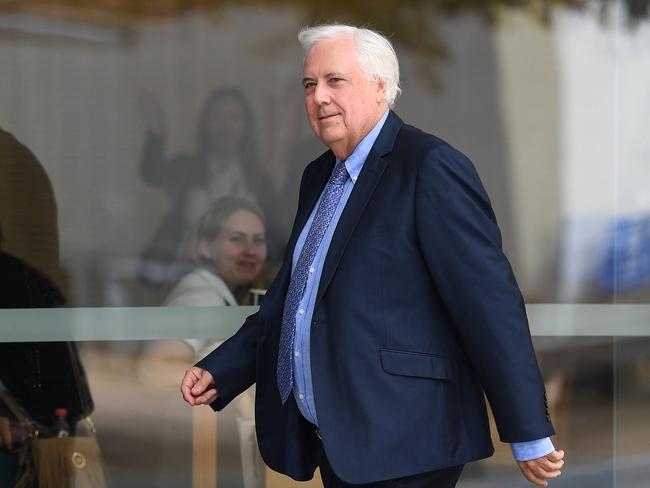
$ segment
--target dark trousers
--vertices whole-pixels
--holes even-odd
[[[456,466],[434,471],[427,472],[405,477],[364,484],[351,484],[341,481],[334,473],[323,448],[322,443],[319,443],[319,466],[324,487],[327,488],[454,488],[460,476],[464,465]]]

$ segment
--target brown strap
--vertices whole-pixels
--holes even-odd
[[[95,425],[90,416],[88,416],[83,418],[83,421],[86,427],[86,428],[88,435],[92,437],[96,437],[96,429]]]

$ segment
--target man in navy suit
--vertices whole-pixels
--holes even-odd
[[[555,450],[549,438],[553,433],[545,392],[533,350],[522,297],[501,246],[501,236],[487,196],[471,161],[447,143],[406,124],[391,110],[399,91],[399,67],[391,42],[373,31],[349,26],[328,25],[303,29],[298,37],[305,50],[303,82],[307,116],[316,135],[330,149],[306,167],[301,184],[298,210],[283,265],[257,313],[249,317],[236,334],[186,373],[180,389],[189,405],[209,404],[219,411],[253,383],[257,383],[256,420],[258,441],[265,463],[297,480],[309,480],[319,465],[325,487],[454,487],[465,463],[490,456],[493,452],[484,400],[484,391],[494,412],[501,440],[510,443],[525,478],[540,486],[560,474],[564,453]]]

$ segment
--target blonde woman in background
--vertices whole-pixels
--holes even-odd
[[[199,221],[192,240],[192,257],[196,265],[195,269],[181,278],[165,299],[165,306],[235,306],[246,297],[251,286],[260,276],[265,264],[267,255],[264,218],[257,206],[249,201],[238,197],[222,197],[213,203]],[[179,372],[217,347],[221,342],[212,339],[187,339],[181,340],[168,340],[152,342],[146,346],[141,371],[141,380],[151,384],[177,377]],[[254,413],[254,386],[237,399],[237,429],[239,436],[244,488],[255,488],[263,486],[262,470],[255,436]]]
[[[262,213],[252,202],[236,197],[222,197],[215,202],[199,221],[192,245],[192,256],[197,266],[195,270],[181,278],[169,294],[165,302],[166,306],[217,306],[238,305],[247,295],[250,285],[258,279],[263,269],[267,254],[264,219]],[[202,356],[211,351],[217,345],[213,341],[189,339],[185,343],[192,348],[190,359],[197,355]]]

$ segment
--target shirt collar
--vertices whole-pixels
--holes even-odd
[[[372,130],[364,137],[344,163],[347,171],[353,183],[355,183],[361,171],[371,149],[379,135],[380,132],[388,116],[389,109],[387,109]],[[336,163],[341,161],[336,157]]]

